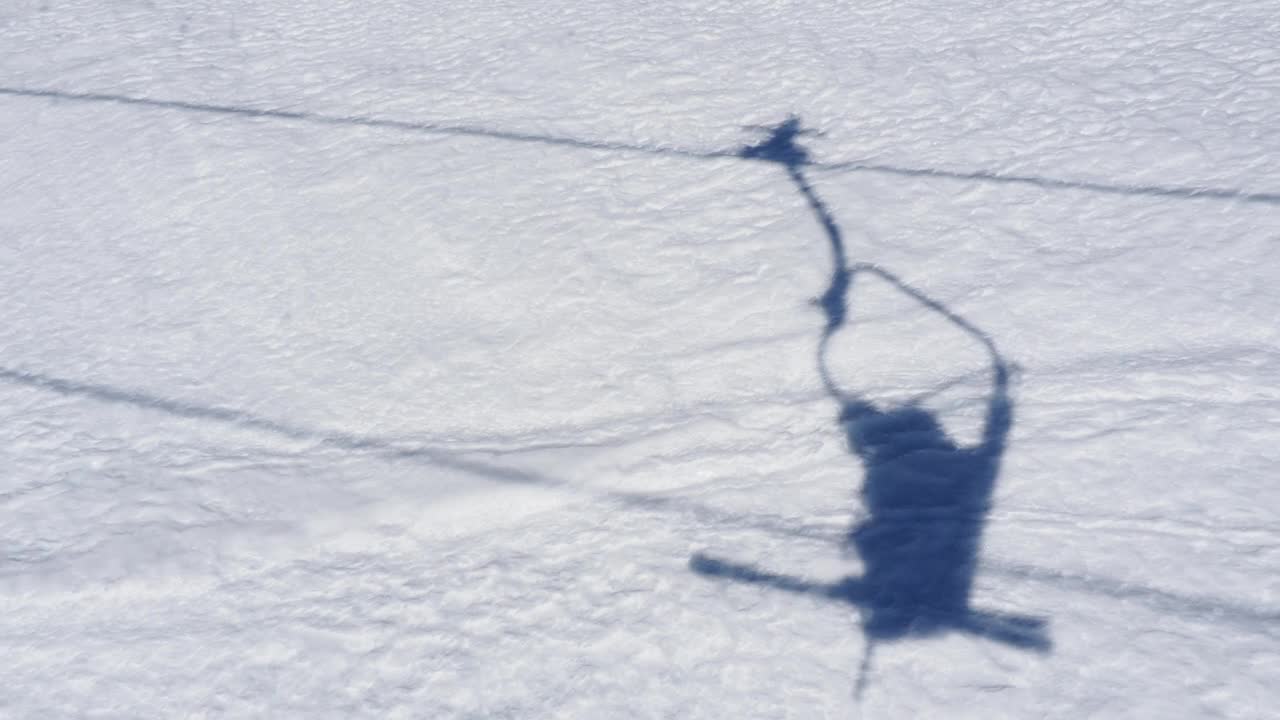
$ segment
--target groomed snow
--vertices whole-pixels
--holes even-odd
[[[1270,718],[1280,704],[1280,194],[1280,14],[1268,0],[1128,2],[611,2],[113,2],[21,0],[0,6],[0,710],[2,718]],[[1010,425],[981,529],[967,613],[895,639],[876,629],[874,603],[848,588],[885,558],[849,540],[851,529],[881,522],[825,379],[886,409],[916,398],[957,446],[975,446],[992,417],[994,374],[985,336],[1010,368]],[[835,233],[852,261],[884,270],[855,276],[844,323],[822,344]],[[1010,642],[971,624],[988,615],[1042,622],[1044,645]],[[768,141],[789,116],[809,129],[778,155],[739,152]],[[927,580],[931,569],[908,563],[897,577]]]

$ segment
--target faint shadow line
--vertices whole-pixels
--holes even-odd
[[[298,440],[322,440],[326,443],[343,449],[374,450],[396,449],[393,442],[343,433],[321,432],[259,417],[246,411],[194,404],[131,390],[124,390],[104,385],[69,380],[36,373],[0,367],[0,380],[54,392],[66,396],[81,396],[108,403],[130,405],[183,417],[216,421],[269,432]]]
[[[104,103],[167,109],[200,113],[295,121],[334,126],[361,126],[440,135],[471,136],[511,141],[543,144],[599,151],[618,151],[708,159],[736,157],[732,152],[703,151],[602,141],[583,140],[569,137],[495,130],[473,126],[407,121],[352,115],[331,115],[318,113],[137,97],[103,93],[83,93],[44,89],[0,87],[0,95],[80,102]]]
[[[820,170],[885,174],[903,177],[974,181],[996,184],[1032,186],[1052,190],[1074,190],[1116,195],[1160,197],[1184,199],[1212,199],[1264,204],[1280,204],[1280,194],[1253,192],[1229,188],[1107,184],[1095,182],[1068,180],[1040,176],[1007,174],[988,171],[954,171],[926,168],[913,168],[857,162],[841,162],[828,164],[816,164]]]
[[[361,126],[442,135],[470,136],[600,151],[629,152],[699,159],[743,159],[770,162],[769,158],[743,158],[738,150],[717,151],[587,140],[561,136],[495,130],[473,126],[407,121],[352,115],[339,115],[138,97],[106,93],[73,92],[50,89],[0,87],[0,95],[80,102],[106,103],[177,110],[190,112],[297,121],[332,126]],[[1069,180],[1031,175],[1008,174],[989,171],[953,171],[930,168],[915,168],[863,162],[817,162],[806,158],[800,165],[826,171],[875,173],[906,177],[970,181],[994,184],[1032,186],[1050,190],[1074,190],[1116,195],[1193,199],[1231,200],[1240,202],[1280,205],[1280,194],[1226,188],[1119,184]]]
[[[411,446],[404,441],[312,428],[265,418],[243,410],[203,405],[105,385],[72,380],[0,366],[0,382],[29,387],[69,397],[79,397],[109,404],[126,405],[185,418],[209,421],[349,451],[365,452],[389,459],[428,463],[462,471],[498,482],[560,489],[651,512],[682,512],[703,523],[723,526],[744,527],[765,532],[785,532],[794,536],[824,539],[828,536],[822,529],[794,524],[785,518],[762,515],[750,516],[726,511],[683,497],[642,492],[596,489],[510,466],[485,462],[437,448]]]
[[[105,385],[76,381],[0,366],[0,382],[35,388],[70,397],[82,397],[105,403],[127,405],[193,419],[212,421],[349,450],[370,452],[393,459],[424,461],[485,477],[498,482],[565,489],[643,511],[685,513],[705,524],[748,529],[785,537],[795,537],[824,542],[838,541],[843,535],[842,530],[804,524],[783,516],[726,511],[684,497],[635,492],[596,490],[521,469],[464,458],[440,449],[404,447],[404,443],[383,438],[315,429],[268,419],[241,410],[208,406]],[[1058,585],[1087,593],[1133,599],[1155,609],[1190,616],[1207,616],[1234,623],[1280,623],[1280,610],[1260,609],[1209,597],[1190,596],[1148,588],[1101,576],[1082,576],[1023,565],[982,562],[978,574],[997,574],[1031,581]]]
[[[266,432],[295,440],[310,441],[345,450],[372,452],[392,458],[421,459],[504,482],[555,486],[565,484],[560,481],[518,469],[469,460],[439,449],[405,447],[404,443],[382,438],[315,429],[264,418],[242,410],[202,405],[104,385],[75,381],[0,366],[0,381],[31,387],[71,397],[83,397],[105,403],[128,405],[181,417],[218,422],[247,429]]]
[[[1120,599],[1132,599],[1156,611],[1192,618],[1222,620],[1248,627],[1261,624],[1271,635],[1280,627],[1280,609],[1257,608],[1227,600],[1204,596],[1188,595],[1136,585],[1108,577],[1076,574],[1018,564],[982,563],[978,574],[993,574],[1052,585],[1091,594],[1098,594]]]

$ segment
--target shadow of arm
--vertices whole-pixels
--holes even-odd
[[[1009,369],[1002,359],[996,354],[993,364],[993,385],[991,397],[988,404],[981,441],[977,452],[987,457],[998,457],[1003,453],[1013,420],[1013,404],[1009,392]]]
[[[869,272],[882,278],[927,308],[939,314],[983,345],[990,357],[993,375],[991,397],[989,402],[978,452],[987,457],[998,457],[1003,451],[1012,422],[1012,401],[1009,391],[1010,367],[999,352],[990,336],[942,304],[909,285],[895,275],[876,265],[868,263],[860,263],[849,266],[850,273]],[[830,386],[824,363],[824,381]]]

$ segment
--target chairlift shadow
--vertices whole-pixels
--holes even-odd
[[[974,608],[971,599],[982,534],[1013,419],[1013,402],[1009,390],[1010,367],[987,335],[944,306],[877,265],[849,264],[840,227],[805,175],[808,152],[795,141],[808,133],[792,116],[771,129],[765,141],[742,149],[739,156],[781,164],[825,231],[831,248],[833,268],[826,292],[814,301],[826,317],[818,348],[818,367],[827,392],[839,405],[837,420],[846,437],[849,451],[861,461],[865,474],[861,496],[868,517],[849,531],[842,544],[862,559],[863,575],[829,583],[816,582],[701,553],[692,556],[689,567],[698,574],[840,601],[858,608],[868,642],[855,691],[864,689],[875,643],[959,631],[1027,650],[1047,652],[1051,646],[1045,619]],[[980,441],[963,447],[949,437],[936,416],[916,400],[886,408],[839,387],[829,369],[830,340],[849,320],[848,298],[857,275],[875,275],[928,310],[939,315],[982,345],[990,360],[991,382]]]

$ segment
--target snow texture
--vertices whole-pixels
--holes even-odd
[[[0,5],[0,630],[2,718],[1269,718],[1280,705],[1280,328],[1280,14],[1270,1],[982,2],[329,2],[17,0]]]

